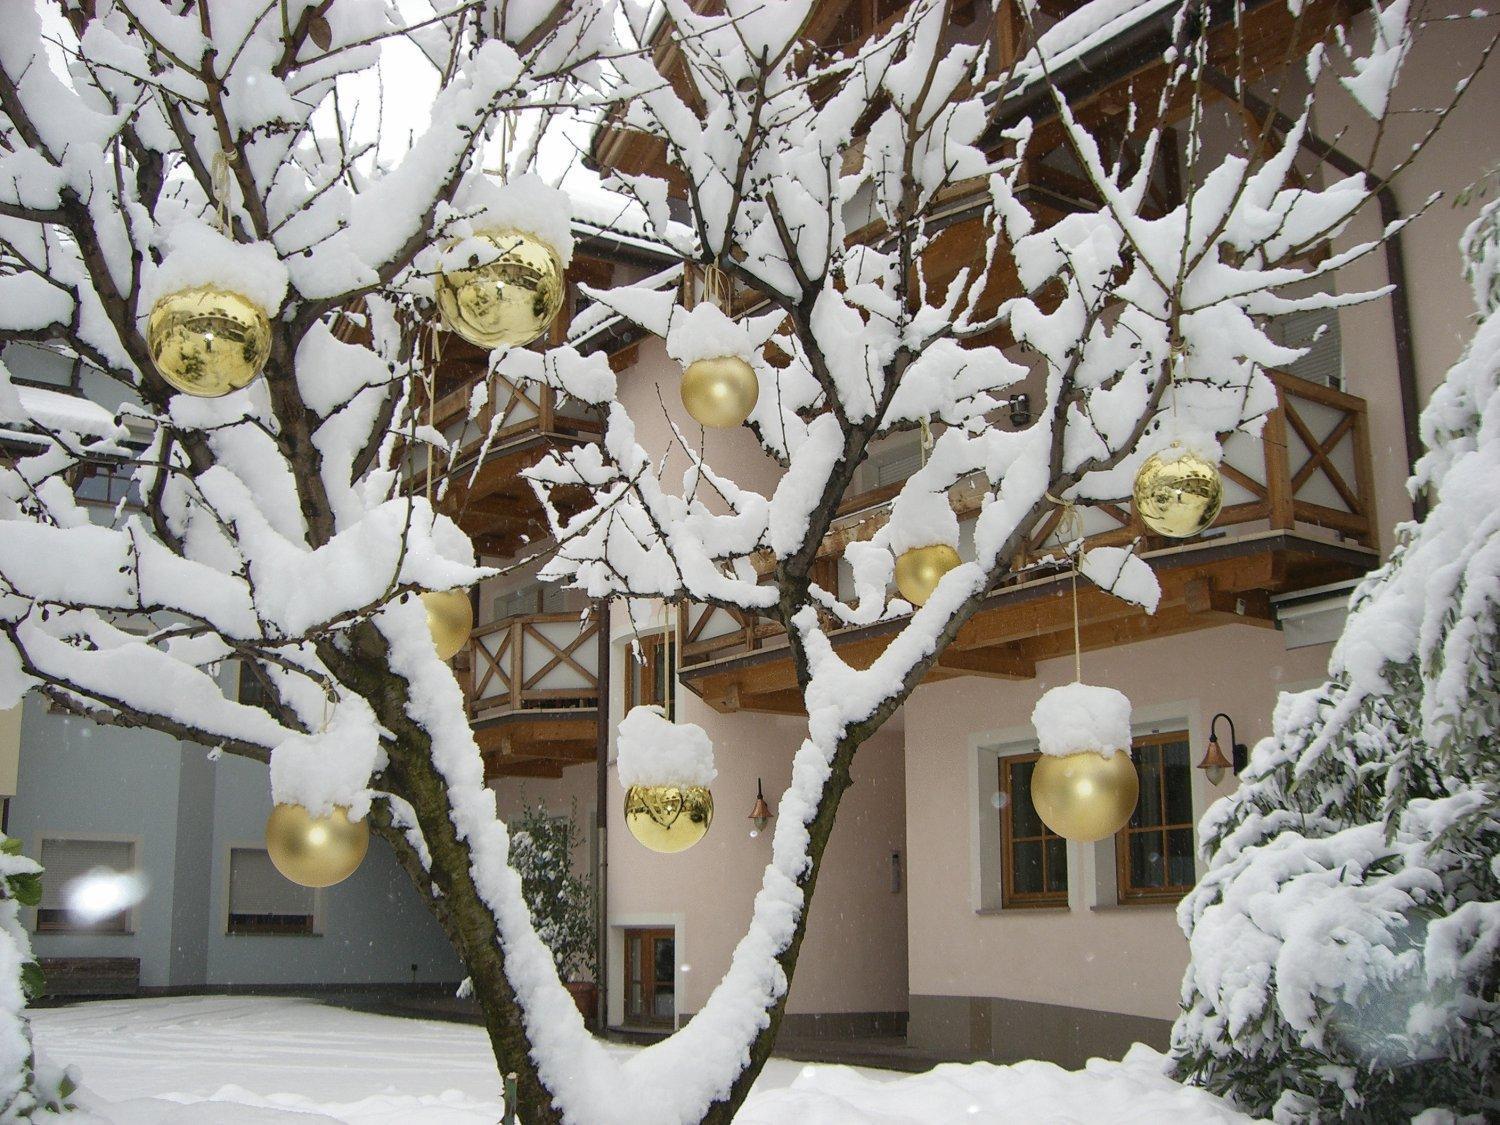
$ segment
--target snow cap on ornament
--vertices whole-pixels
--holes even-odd
[[[655,706],[638,706],[631,709],[619,726],[617,766],[620,784],[627,788],[639,786],[707,787],[716,776],[712,741],[702,727],[691,723],[672,722],[666,718],[662,708]]]
[[[758,351],[748,330],[708,300],[689,310],[673,309],[666,339],[667,354],[685,367],[680,389],[682,400],[691,416],[707,428],[732,428],[746,421],[759,399],[759,380],[748,358]]]
[[[1115,689],[1074,682],[1051,689],[1040,698],[1031,715],[1041,754],[1062,757],[1084,752],[1106,755],[1121,751],[1128,753],[1131,743],[1131,705],[1127,696]]]
[[[535,174],[527,173],[503,181],[491,176],[478,176],[468,179],[452,211],[438,214],[439,221],[454,217],[445,227],[447,232],[460,238],[486,231],[514,230],[523,231],[543,241],[556,255],[563,269],[570,264],[574,246],[571,222],[572,203],[567,193],[549,185]],[[462,241],[443,251],[444,260],[455,267],[462,261]]]
[[[149,311],[160,299],[185,290],[210,286],[239,294],[270,314],[279,309],[288,288],[289,276],[274,247],[268,243],[240,244],[203,222],[184,218],[170,227],[165,238],[166,253],[159,266],[144,265],[138,308]]]

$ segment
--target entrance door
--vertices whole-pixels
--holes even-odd
[[[625,933],[626,1023],[655,1026],[670,1026],[675,1020],[675,937],[672,929],[627,929]]]

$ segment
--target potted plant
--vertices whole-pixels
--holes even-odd
[[[584,842],[576,817],[576,800],[569,815],[553,815],[541,804],[533,805],[523,798],[522,812],[511,824],[510,863],[522,879],[523,894],[538,934],[551,952],[558,972],[586,1020],[593,1020],[597,1004],[597,958],[594,890],[592,877],[574,871],[573,854]]]

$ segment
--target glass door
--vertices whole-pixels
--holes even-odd
[[[629,929],[625,931],[626,1024],[654,1026],[672,1026],[675,1014],[675,934],[671,929]]]

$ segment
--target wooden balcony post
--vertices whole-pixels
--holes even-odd
[[[1269,413],[1262,435],[1266,480],[1269,525],[1273,529],[1291,529],[1294,524],[1294,500],[1291,486],[1287,426],[1283,406],[1285,391],[1278,381],[1277,386],[1278,407]]]
[[[511,674],[510,679],[510,705],[513,710],[519,710],[522,705],[522,691],[524,680],[524,653],[525,623],[523,618],[511,622],[508,628],[510,635]]]
[[[1377,546],[1378,532],[1377,510],[1367,406],[1362,399],[1355,409],[1352,435],[1355,466],[1355,486],[1366,527],[1358,539],[1362,544],[1373,547]]]

